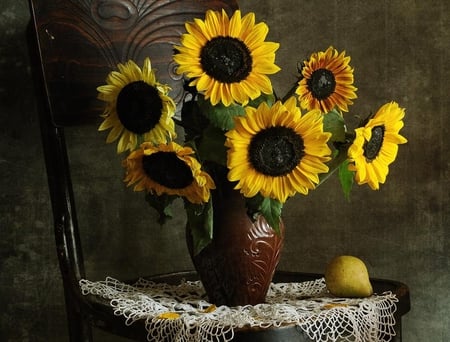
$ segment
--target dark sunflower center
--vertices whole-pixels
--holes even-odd
[[[205,72],[211,77],[223,83],[230,83],[239,82],[245,79],[250,73],[252,69],[252,58],[248,47],[240,40],[236,38],[219,36],[208,41],[202,49],[200,54],[201,64]]]
[[[333,93],[335,89],[336,83],[334,75],[330,70],[324,69],[316,69],[312,74],[311,78],[307,80],[308,89],[316,99],[321,100],[325,99]]]
[[[251,141],[249,147],[249,158],[252,165],[257,171],[263,174],[275,177],[289,174],[299,163],[304,154],[304,146],[303,139],[293,130],[289,128],[281,126],[276,126],[265,129],[256,134]]]
[[[174,189],[182,189],[187,187],[192,183],[193,179],[192,171],[188,165],[178,158],[174,152],[157,152],[148,156],[144,156],[142,162],[144,171],[151,179],[167,188]]]
[[[372,127],[372,132],[371,139],[367,142],[365,143],[364,148],[364,155],[366,159],[370,161],[375,159],[377,156],[382,146],[384,138],[384,132],[385,130],[384,126],[377,126],[373,128]]]
[[[148,132],[156,126],[160,119],[162,113],[163,103],[156,88],[143,81],[136,81],[126,85],[120,92],[117,98],[116,107],[119,120],[126,129],[137,134],[142,134]]]

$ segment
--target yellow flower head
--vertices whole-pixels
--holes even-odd
[[[135,184],[134,191],[140,191],[145,190],[151,193],[155,193],[159,196],[163,194],[182,196],[192,203],[199,204],[203,202],[208,202],[210,195],[210,190],[215,188],[213,180],[206,172],[202,171],[200,163],[192,156],[194,153],[190,147],[184,147],[172,142],[165,144],[154,145],[148,142],[144,142],[139,149],[134,151],[125,159],[123,164],[126,169],[126,174],[125,181],[128,186]]]
[[[251,12],[241,18],[240,10],[235,11],[231,19],[223,9],[222,12],[208,10],[206,14],[205,20],[197,19],[185,25],[188,33],[182,35],[181,46],[177,46],[178,53],[174,55],[174,59],[178,64],[178,72],[192,79],[190,85],[193,86],[215,105],[221,102],[226,106],[236,102],[244,105],[251,99],[256,99],[261,93],[272,94],[272,85],[267,75],[275,73],[281,69],[274,64],[275,52],[279,48],[279,43],[265,42],[269,27],[264,23],[255,24],[255,14]]]
[[[350,56],[345,57],[345,51],[339,54],[337,50],[330,46],[325,52],[313,53],[308,61],[304,61],[304,65],[301,71],[302,77],[296,90],[302,108],[307,110],[318,109],[323,113],[327,113],[336,107],[342,111],[348,112],[348,105],[354,103],[350,100],[357,98],[356,93],[357,88],[353,86],[354,77],[353,76],[353,69],[349,66]]]
[[[246,107],[246,116],[236,117],[235,122],[235,128],[227,132],[226,146],[228,147],[227,162],[229,170],[228,177],[229,181],[237,181],[236,189],[240,190],[246,197],[252,197],[259,193],[264,196],[276,199],[283,203],[291,196],[298,192],[306,195],[310,189],[314,189],[319,180],[318,174],[328,172],[328,167],[325,163],[330,160],[331,151],[327,144],[331,134],[323,131],[323,115],[317,110],[313,110],[303,115],[296,105],[296,99],[292,97],[284,103],[278,101],[271,108],[264,102],[258,108]]]
[[[366,125],[355,130],[356,137],[348,151],[349,161],[349,170],[355,171],[355,180],[359,185],[367,183],[373,190],[379,190],[379,183],[384,184],[389,171],[388,166],[396,159],[398,148],[398,144],[403,144],[407,142],[406,138],[398,133],[403,126],[404,109],[394,102],[390,102],[382,106],[374,116],[370,119]]]
[[[157,82],[154,71],[151,66],[150,58],[146,58],[142,69],[131,60],[124,64],[118,64],[119,71],[112,71],[107,77],[106,84],[98,87],[98,98],[107,103],[103,115],[104,120],[98,129],[101,131],[111,129],[107,137],[107,142],[111,143],[119,139],[117,147],[118,154],[127,150],[134,150],[138,145],[138,136],[142,136],[142,140],[157,143],[166,142],[176,136],[174,123],[172,118],[175,112],[176,106],[172,98],[168,96],[170,88]]]

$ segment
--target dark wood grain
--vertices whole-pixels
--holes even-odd
[[[196,17],[203,18],[207,9],[225,9],[229,12],[238,7],[235,1],[161,0],[156,1],[146,0],[67,0],[45,1],[31,0],[35,28],[38,36],[42,63],[53,119],[59,126],[96,121],[102,110],[102,103],[96,99],[96,87],[105,83],[106,74],[115,69],[118,63],[123,63],[131,59],[141,65],[145,57],[149,57],[160,81],[173,87],[170,95],[178,102],[182,99],[183,87],[181,76],[175,74],[175,65],[172,60],[173,45],[179,43],[180,35],[185,32],[184,23]]]

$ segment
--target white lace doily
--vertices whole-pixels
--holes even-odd
[[[265,328],[293,324],[306,333],[310,339],[321,342],[336,341],[368,342],[383,341],[390,341],[395,334],[394,327],[395,323],[394,314],[398,300],[391,292],[376,295],[366,298],[335,298],[328,293],[323,279],[299,283],[272,283],[266,298],[267,303],[251,306],[230,307],[224,306],[216,307],[205,300],[206,296],[201,282],[184,281],[178,285],[170,285],[162,283],[156,283],[142,279],[132,285],[128,285],[107,276],[105,281],[92,282],[84,279],[80,281],[82,293],[100,296],[109,300],[115,314],[124,316],[125,324],[129,325],[143,319],[148,333],[147,340],[156,342],[164,339],[176,342],[221,341],[229,341],[233,339],[235,329],[246,327],[256,327]]]

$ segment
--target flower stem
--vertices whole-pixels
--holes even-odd
[[[298,86],[298,81],[296,81],[293,85],[288,91],[285,95],[282,100],[283,103],[288,100],[291,96],[295,95],[295,92]]]

